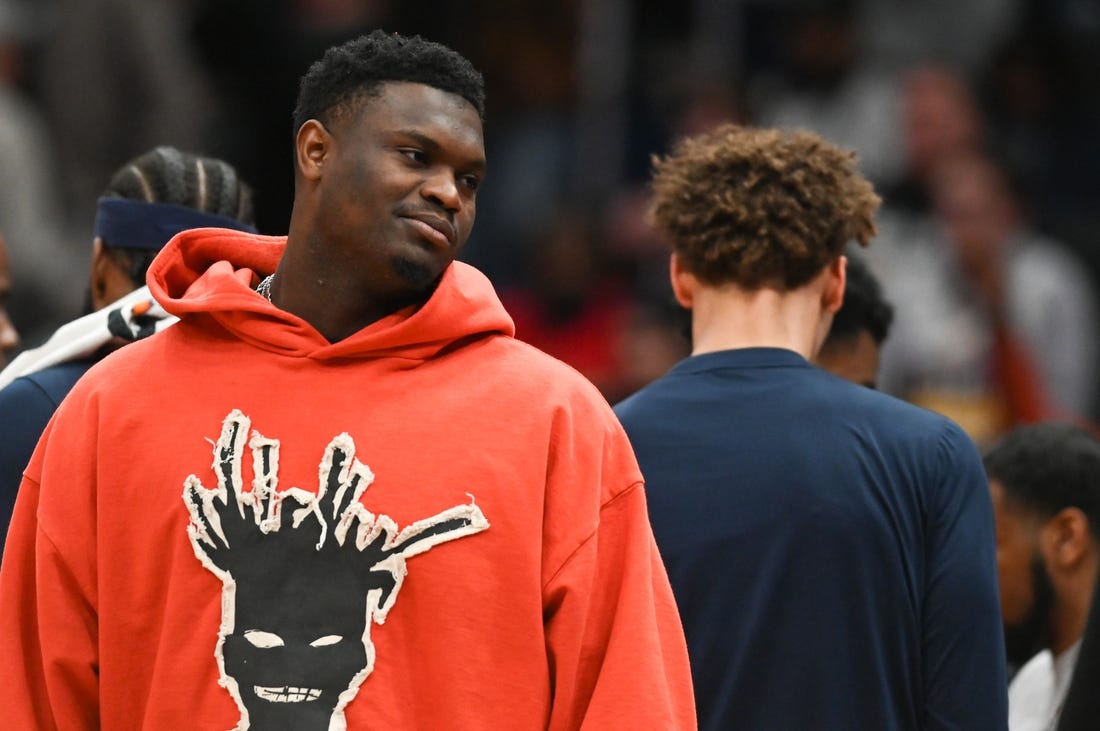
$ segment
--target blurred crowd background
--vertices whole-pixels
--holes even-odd
[[[221,157],[234,164],[256,190],[260,232],[285,234],[292,194],[291,117],[299,77],[327,46],[377,27],[445,42],[471,58],[487,77],[489,176],[479,195],[478,223],[462,257],[489,274],[516,321],[519,335],[579,368],[614,402],[663,373],[689,350],[685,316],[672,304],[664,246],[645,225],[646,183],[653,154],[663,153],[677,137],[726,121],[811,129],[855,151],[884,200],[879,235],[865,255],[897,313],[883,351],[881,388],[949,414],[983,442],[1015,423],[1058,415],[1091,422],[1098,416],[1096,283],[1100,267],[1100,3],[1094,0],[498,0],[422,4],[389,0],[0,0],[0,229],[9,244],[15,285],[10,309],[28,347],[80,312],[84,303],[95,200],[119,163],[159,143]]]

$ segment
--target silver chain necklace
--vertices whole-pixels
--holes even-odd
[[[275,275],[272,273],[266,277],[259,283],[255,289],[255,291],[265,298],[268,302],[272,302],[271,295],[271,286]]]

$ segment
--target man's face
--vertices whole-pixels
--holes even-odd
[[[486,170],[482,125],[476,109],[463,98],[426,85],[402,82],[384,84],[377,95],[367,96],[331,123],[332,154],[325,158],[318,191],[319,256],[328,257],[330,265],[362,273],[361,283],[376,299],[425,298],[468,238],[475,218],[477,188]]]
[[[11,287],[11,280],[9,260],[7,251],[3,237],[0,235],[0,368],[6,363],[6,352],[15,348],[20,343],[20,337],[12,322],[7,309],[7,300]]]
[[[1042,524],[1041,519],[1026,511],[1014,501],[1007,497],[1000,481],[991,479],[990,488],[995,514],[996,544],[1002,615],[1006,638],[1006,644],[1010,662],[1018,666],[1048,645],[1052,607],[1054,599],[1052,584],[1038,544]]]
[[[876,388],[880,356],[880,346],[867,330],[861,330],[856,337],[848,341],[839,341],[822,348],[815,360],[818,365],[833,374],[850,381],[871,388]]]

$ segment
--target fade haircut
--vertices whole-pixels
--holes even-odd
[[[1045,422],[1016,428],[1000,440],[983,456],[988,477],[1001,483],[1006,496],[1021,506],[1045,519],[1068,507],[1078,508],[1086,515],[1094,538],[1100,538],[1100,442],[1086,430],[1068,423]]]
[[[426,40],[419,36],[400,36],[377,29],[369,34],[328,49],[320,60],[313,64],[301,80],[293,117],[294,133],[309,119],[316,119],[328,127],[336,117],[348,112],[361,99],[378,94],[385,82],[410,82],[423,84],[463,97],[475,108],[484,123],[484,78],[466,58],[446,46]]]
[[[200,156],[168,146],[159,146],[125,163],[113,175],[101,197],[129,199],[149,203],[170,204],[233,218],[245,224],[254,225],[253,194],[251,188],[240,179],[234,167],[219,159]],[[103,244],[106,253],[125,271],[136,287],[144,283],[149,266],[159,251],[154,250],[118,247],[105,240]]]
[[[823,349],[842,343],[850,343],[863,331],[867,332],[880,347],[888,335],[894,314],[893,306],[883,297],[881,285],[861,258],[849,254],[848,258],[846,286],[842,306],[835,315]]]
[[[740,126],[726,123],[705,134],[679,140],[668,157],[654,157],[652,221],[690,272],[709,285],[733,284],[750,291],[766,287],[788,292],[808,283],[841,254],[850,240],[866,246],[876,231],[873,217],[881,201],[868,181],[858,173],[854,153],[836,147],[813,133],[803,131],[789,132]]]

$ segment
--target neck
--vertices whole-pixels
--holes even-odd
[[[276,271],[270,290],[270,300],[279,308],[301,318],[312,326],[331,343],[338,342],[379,320],[404,308],[422,303],[427,296],[379,297],[363,288],[355,276],[356,266],[329,266],[330,257],[311,251],[309,246],[291,246],[289,242]]]
[[[804,288],[788,292],[766,289],[748,291],[733,287],[708,288],[697,291],[692,304],[693,355],[731,349],[762,347],[784,348],[800,354],[808,360],[813,358],[820,346],[831,322],[831,315],[823,310],[820,293],[814,288]]]

